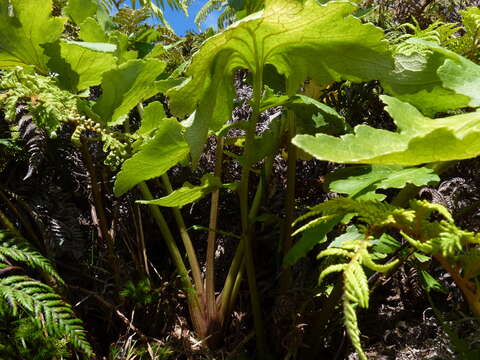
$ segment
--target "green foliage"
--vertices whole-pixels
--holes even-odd
[[[116,134],[91,119],[81,115],[78,107],[79,97],[60,89],[53,78],[36,74],[28,69],[17,69],[4,73],[0,81],[0,105],[5,112],[6,121],[16,124],[17,120],[17,106],[22,105],[26,106],[25,110],[31,115],[36,125],[48,131],[50,137],[55,137],[58,130],[62,123],[68,123],[74,126],[75,130],[72,136],[72,142],[80,146],[80,137],[87,129],[99,134],[106,155],[106,164],[116,167],[122,162],[126,155],[125,144],[118,139]]]
[[[177,163],[185,159],[188,154],[188,146],[182,133],[182,127],[174,118],[165,118],[159,125],[153,138],[142,145],[138,152],[134,154],[131,158],[125,161],[120,172],[117,175],[114,190],[115,194],[119,196],[123,194],[134,186],[141,182],[160,176]]]
[[[95,0],[69,0],[67,5],[64,9],[65,13],[73,20],[73,22],[79,25],[83,23],[87,18],[92,17],[96,14],[98,7],[98,2]]]
[[[194,163],[198,160],[209,130],[218,130],[230,117],[233,104],[234,91],[232,81],[233,72],[239,68],[246,68],[257,74],[263,72],[265,65],[270,64],[276,68],[277,72],[287,78],[287,90],[289,95],[294,95],[307,77],[314,79],[319,86],[341,79],[349,79],[355,81],[377,79],[392,69],[392,62],[386,43],[382,41],[383,34],[381,30],[371,25],[361,24],[359,20],[349,16],[355,9],[355,5],[344,2],[333,2],[320,6],[316,1],[310,0],[303,3],[292,1],[270,1],[266,3],[264,11],[248,17],[214,37],[210,38],[194,56],[187,72],[188,79],[185,83],[169,92],[171,109],[178,116],[182,117],[196,110],[193,122],[185,134],[190,146]],[[349,53],[348,62],[343,54]],[[340,42],[332,34],[339,36]]]
[[[368,308],[369,294],[368,279],[362,267],[362,264],[374,271],[387,272],[397,263],[393,262],[387,265],[380,265],[373,262],[372,255],[367,249],[372,245],[369,239],[356,240],[343,242],[341,248],[331,247],[319,253],[318,258],[329,256],[336,256],[347,259],[347,263],[343,263],[331,265],[324,269],[320,275],[319,282],[322,282],[326,276],[336,272],[342,272],[343,276],[343,286],[344,290],[343,299],[343,303],[344,321],[347,332],[357,353],[362,360],[368,359],[362,350],[356,312],[356,307]]]
[[[480,9],[476,8],[471,8],[461,11],[462,16],[462,21],[465,32],[462,36],[456,38],[454,43],[449,47],[454,51],[464,56],[477,63],[480,61]]]
[[[59,74],[58,79],[58,83],[66,89],[74,93],[87,89],[91,86],[97,85],[101,83],[103,73],[111,69],[116,64],[116,60],[113,54],[116,48],[114,45],[109,44],[91,43],[67,41],[61,41],[54,43],[44,45],[46,52],[51,58],[48,62],[49,69]]]
[[[222,185],[220,179],[209,174],[207,174],[202,177],[200,186],[195,186],[187,182],[183,186],[164,197],[149,201],[144,200],[142,201],[137,201],[138,203],[152,205],[157,205],[167,207],[180,207],[198,200],[217,189]]]
[[[361,225],[342,240],[338,239],[326,249],[320,252],[319,257],[347,258],[348,263],[338,262],[325,268],[320,275],[320,283],[329,275],[336,272],[343,272],[343,284],[344,288],[343,303],[346,328],[352,342],[361,359],[367,359],[361,348],[356,312],[356,306],[367,308],[369,294],[367,278],[362,266],[377,272],[387,272],[395,268],[399,260],[398,258],[385,264],[379,264],[373,260],[380,258],[376,253],[392,247],[383,240],[374,240],[373,236],[384,233],[390,229],[399,230],[401,234],[414,250],[436,258],[455,279],[456,283],[463,291],[474,311],[478,311],[478,288],[475,295],[470,294],[471,287],[480,274],[478,265],[474,265],[478,255],[479,235],[461,229],[456,226],[451,215],[443,206],[413,199],[408,210],[378,201],[365,201],[348,198],[339,198],[322,203],[312,208],[310,212],[299,218],[297,222],[313,217],[318,217],[298,229],[297,232],[306,230],[318,222],[326,221],[334,216],[342,217],[348,215],[353,216]],[[427,288],[438,288],[438,284],[427,274],[421,274]],[[433,220],[432,213],[440,214],[439,220]],[[395,245],[392,249],[386,252],[391,254],[399,245]],[[449,259],[445,263],[443,259]]]
[[[132,60],[120,65],[117,69],[113,69],[104,74],[102,84],[103,93],[92,109],[109,125],[117,125],[122,123],[125,119],[128,112],[140,102],[147,99],[160,92],[171,84],[162,80],[156,81],[157,77],[162,73],[166,65],[164,62],[154,59],[146,60]]]
[[[330,190],[339,193],[348,195],[354,198],[367,200],[369,199],[384,200],[386,195],[375,192],[380,189],[389,189],[391,188],[402,189],[409,183],[419,186],[428,185],[439,181],[440,179],[431,169],[424,167],[405,168],[400,166],[379,165],[361,166],[342,168],[326,176],[326,184]]]
[[[137,304],[146,305],[153,303],[157,298],[157,296],[153,290],[151,284],[150,280],[147,278],[141,280],[136,283],[132,282],[133,281],[128,281],[124,289],[120,293],[121,296],[128,297]]]
[[[37,125],[45,129],[51,134],[55,132],[62,122],[67,122],[69,118],[75,116],[77,112],[76,106],[77,102],[77,97],[66,91],[59,89],[55,82],[54,78],[36,74],[28,68],[16,68],[18,69],[3,73],[0,82],[0,105],[4,110],[7,121],[12,122],[16,122],[16,113],[18,104],[23,104],[27,106],[27,110],[33,117],[33,119]]]
[[[324,217],[318,219],[318,221],[312,222],[297,230],[296,233],[302,232],[303,234],[302,238],[296,242],[285,256],[283,260],[284,266],[290,266],[295,264],[298,260],[306,255],[314,246],[327,240],[326,236],[343,218],[333,215]]]
[[[381,96],[382,100],[387,104],[387,110],[393,118],[400,131],[396,132],[373,128],[366,125],[360,125],[354,128],[355,133],[346,135],[339,138],[321,134],[315,136],[307,135],[297,135],[292,142],[300,148],[318,159],[346,163],[361,163],[395,165],[414,165],[432,162],[471,158],[480,154],[480,147],[476,147],[477,139],[480,135],[477,129],[480,122],[480,112],[474,112],[437,119],[431,119],[424,116],[413,106],[391,97]]]
[[[41,270],[45,275],[57,280],[57,282],[62,283],[60,278],[49,261],[36,251],[32,249],[26,241],[17,237],[13,237],[2,231],[0,235],[0,266],[4,275],[0,279],[0,303],[3,303],[1,316],[11,315],[17,317],[22,313],[28,314],[38,327],[58,339],[64,338],[77,350],[82,352],[89,357],[93,355],[93,351],[86,337],[82,322],[75,315],[70,305],[64,301],[50,286],[24,275],[8,275],[9,271],[17,270],[11,262],[22,263],[32,268]]]
[[[0,7],[0,68],[13,68],[17,66],[28,65],[34,65],[36,69],[43,73],[47,73],[48,69],[47,64],[48,58],[45,52],[41,45],[58,40],[62,34],[65,18],[55,18],[51,16],[52,4],[51,0],[40,1],[24,0],[12,0],[10,1],[3,1]]]

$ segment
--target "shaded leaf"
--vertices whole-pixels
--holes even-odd
[[[109,70],[116,65],[116,60],[112,53],[115,49],[115,45],[99,43],[88,43],[64,41],[43,45],[47,53],[51,58],[48,63],[49,68],[53,71],[59,74],[58,79],[60,86],[72,92],[77,92],[101,83],[103,73]]]
[[[328,188],[332,191],[348,195],[354,197],[363,193],[367,190],[374,191],[378,189],[384,189],[395,188],[400,189],[404,187],[407,183],[411,183],[417,186],[422,186],[440,180],[433,170],[425,167],[417,168],[405,168],[401,166],[377,165],[366,166],[342,169],[331,174],[327,177],[330,182]]]

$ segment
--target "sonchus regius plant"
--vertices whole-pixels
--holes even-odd
[[[252,248],[256,239],[254,230],[272,171],[273,158],[286,138],[288,159],[288,177],[284,227],[280,250],[288,259],[292,246],[291,225],[294,219],[296,159],[306,154],[336,162],[405,165],[469,158],[478,155],[478,111],[434,120],[435,113],[480,105],[478,68],[474,63],[436,44],[414,39],[406,40],[423,51],[402,53],[402,47],[392,48],[385,39],[382,30],[355,17],[357,6],[350,1],[330,1],[323,4],[314,0],[267,0],[262,9],[245,17],[205,41],[189,62],[171,76],[164,73],[167,64],[157,58],[166,50],[159,44],[143,52],[137,51],[132,39],[97,20],[97,1],[70,0],[64,12],[78,27],[78,41],[62,40],[62,33],[67,17],[51,17],[51,1],[11,0],[0,5],[0,68],[11,71],[21,85],[31,81],[38,88],[4,86],[4,90],[17,98],[1,98],[10,110],[10,121],[15,123],[14,106],[27,106],[38,126],[48,127],[49,123],[36,116],[37,106],[42,106],[63,121],[62,113],[69,114],[77,129],[72,140],[81,146],[87,163],[86,131],[98,134],[109,154],[114,153],[112,165],[122,166],[116,176],[114,193],[120,196],[135,188],[141,193],[162,235],[186,293],[193,325],[198,335],[214,345],[219,341],[222,328],[234,306],[245,274],[248,280],[259,358],[268,357]],[[356,82],[378,80],[390,95],[383,98],[400,131],[390,132],[361,125],[350,134],[344,118],[333,109],[306,95],[305,80],[320,88],[341,80]],[[215,295],[214,258],[216,236],[218,232],[220,188],[236,189],[240,200],[241,234],[233,234],[241,239],[219,296]],[[353,307],[366,305],[368,297],[362,270],[363,265],[378,270],[387,270],[383,265],[370,260],[368,243],[374,234],[367,233],[364,239],[340,250],[348,262],[334,269],[344,270],[349,284],[358,280],[362,286],[358,293],[348,286],[345,307],[349,314],[349,334],[356,337]],[[204,276],[180,208],[209,194],[212,198],[205,272]],[[205,176],[199,186],[187,185],[173,190],[167,171],[176,165],[190,160],[196,167],[209,134],[217,137],[215,174]],[[238,184],[222,184],[223,137],[233,126],[243,129],[243,154],[239,157],[242,173]],[[253,88],[252,115],[248,120],[229,125],[235,93],[233,76],[241,68],[249,71]],[[270,129],[256,137],[256,126],[262,111],[275,106],[283,106],[283,117],[270,123]],[[100,233],[108,248],[112,270],[116,275],[114,245],[105,216],[99,215]],[[162,103],[154,102],[143,108],[144,101],[160,93],[167,94],[170,113],[179,118],[167,117]],[[160,177],[166,196],[155,200],[146,181]],[[161,207],[170,207],[180,235],[181,245],[177,241]],[[136,132],[130,131],[129,114],[135,107],[142,121]],[[280,286],[288,288],[292,281],[288,260]],[[88,89],[99,85],[103,91],[97,99],[88,100]],[[250,185],[253,167],[261,164],[256,188]],[[101,198],[94,196],[95,209],[103,215]],[[339,221],[335,218],[328,222],[330,230]],[[122,126],[125,131],[120,136],[114,129]],[[403,232],[412,239],[419,241],[407,231]],[[91,184],[98,183],[92,175]]]

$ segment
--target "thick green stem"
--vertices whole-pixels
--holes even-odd
[[[241,270],[244,265],[243,261],[244,257],[244,246],[243,239],[237,248],[226,278],[224,286],[220,295],[217,300],[217,306],[219,307],[220,317],[221,321],[223,321],[228,313],[229,304],[233,301],[233,291],[238,274]]]
[[[182,215],[179,208],[175,207],[171,209],[172,211],[180,233],[187,255],[188,260],[192,271],[192,276],[194,280],[195,286],[197,293],[200,297],[203,297],[203,283],[199,264],[191,239],[189,235]],[[162,182],[168,194],[173,193],[173,189],[167,174],[161,176]]]
[[[187,298],[194,327],[197,331],[205,328],[203,310],[188,273],[187,269],[168,225],[165,219],[160,211],[159,207],[155,205],[150,205],[149,209],[162,234],[171,257],[179,273],[183,287],[187,293]],[[153,197],[146,183],[142,182],[138,186],[145,200],[153,200]]]
[[[252,117],[246,132],[244,156],[244,160],[239,191],[241,212],[242,234],[242,240],[244,243],[245,261],[253,315],[256,335],[257,349],[259,353],[259,357],[263,358],[267,356],[266,345],[260,300],[258,289],[256,283],[256,278],[252,248],[253,224],[249,218],[249,203],[248,199],[249,185],[249,179],[252,163],[252,156],[256,126],[260,113],[260,103],[262,94],[263,82],[263,78],[262,67],[258,66],[254,74],[253,101],[252,105],[253,109]]]
[[[206,267],[206,275],[205,288],[206,294],[207,312],[210,318],[214,321],[218,321],[218,317],[215,299],[214,262],[215,246],[218,216],[219,196],[219,189],[216,189],[211,196],[211,202],[209,226],[209,230],[207,244]],[[217,138],[215,164],[215,170],[214,174],[216,177],[221,178],[223,157],[223,137],[219,136]]]
[[[203,298],[203,283],[199,263],[190,237],[187,230],[183,217],[179,208],[175,207],[171,209],[172,211],[180,233],[187,255],[188,260],[190,265],[197,295],[201,298]],[[164,187],[168,194],[172,193],[173,190],[168,174],[164,173],[161,177],[162,183]],[[144,108],[142,103],[137,103],[137,110],[141,119],[143,119],[144,115]]]
[[[287,175],[287,192],[285,202],[285,208],[286,214],[283,235],[283,242],[282,253],[284,258],[292,246],[292,224],[294,220],[295,200],[295,188],[296,172],[297,150],[296,146],[290,141],[295,135],[295,113],[289,109],[287,113],[288,129],[288,152]],[[291,269],[288,267],[283,272],[281,280],[281,291],[284,292],[289,289],[292,281]]]

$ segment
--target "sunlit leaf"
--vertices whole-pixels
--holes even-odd
[[[116,63],[116,59],[112,53],[115,49],[115,45],[100,43],[89,43],[66,41],[62,41],[44,45],[46,52],[51,58],[48,63],[49,68],[58,74],[59,84],[64,88],[71,91],[76,92],[80,91],[101,83],[103,73],[114,67]]]
[[[72,19],[75,24],[79,25],[86,19],[95,15],[97,11],[98,5],[98,1],[92,0],[69,0],[67,5],[64,9],[66,14]]]
[[[62,33],[66,18],[54,17],[51,16],[52,4],[52,0],[13,0],[9,1],[1,1],[0,6],[0,68],[13,68],[17,66],[34,65],[40,72],[48,73],[47,63],[48,59],[41,44],[53,42],[59,39]]]
[[[355,133],[337,137],[320,134],[315,136],[305,135],[298,135],[292,140],[295,145],[318,159],[344,163],[362,163],[396,165],[415,165],[425,163],[472,158],[480,154],[480,111],[436,119],[431,119],[422,115],[416,108],[409,104],[388,96],[382,96],[383,101],[388,105],[386,109],[393,118],[401,132],[394,132],[374,128],[364,125],[360,125],[355,128]]]
[[[176,119],[170,118],[166,118],[160,123],[153,139],[143,145],[138,152],[124,162],[120,171],[117,175],[114,187],[114,192],[116,196],[120,196],[139,183],[159,176],[163,174],[173,166],[184,159],[187,155],[189,150],[182,134],[182,128]]]
[[[164,82],[156,81],[157,77],[164,71],[166,65],[164,62],[154,59],[147,59],[145,60],[131,60],[121,65],[116,69],[104,73],[102,83],[102,88],[103,92],[93,109],[106,122],[110,125],[115,125],[120,123],[123,115],[125,115],[140,102],[149,98],[164,90]]]
[[[194,161],[198,160],[209,130],[218,130],[231,117],[234,93],[232,75],[237,68],[247,68],[255,73],[262,72],[267,64],[273,65],[279,73],[287,78],[288,90],[289,95],[294,95],[307,77],[314,79],[319,86],[343,79],[357,81],[377,79],[382,75],[393,70],[393,62],[386,44],[383,40],[383,31],[370,24],[364,24],[350,15],[357,9],[354,4],[346,2],[331,2],[325,5],[320,5],[314,0],[299,1],[277,0],[266,1],[265,10],[251,15],[234,24],[223,32],[207,40],[199,51],[193,56],[191,64],[187,71],[188,80],[181,86],[170,91],[171,108],[174,113],[182,118],[196,110],[193,123],[186,133]]]

